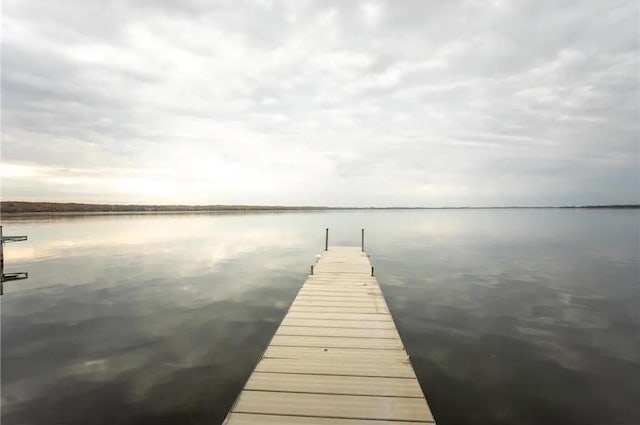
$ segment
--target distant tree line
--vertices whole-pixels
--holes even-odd
[[[5,214],[38,213],[116,213],[139,212],[240,212],[263,211],[332,210],[379,210],[432,209],[496,209],[535,208],[640,208],[640,204],[602,205],[595,205],[548,207],[520,207],[516,206],[502,207],[355,207],[297,206],[285,206],[237,205],[150,205],[128,204],[96,204],[74,203],[36,202],[10,201],[0,202],[0,213]]]
[[[306,206],[267,206],[245,205],[145,205],[129,204],[125,205],[117,204],[96,204],[74,203],[34,202],[10,201],[0,202],[0,210],[2,214],[33,213],[81,213],[104,212],[205,212],[209,211],[214,212],[271,211],[294,210],[323,210],[328,207]]]
[[[615,204],[611,205],[593,205],[573,206],[569,206],[559,207],[562,208],[640,208],[640,204]]]

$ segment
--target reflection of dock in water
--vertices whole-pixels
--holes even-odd
[[[228,425],[253,424],[333,424],[339,425],[392,424],[433,424],[434,420],[391,316],[366,254],[361,247],[331,247],[325,251],[301,289],[268,346],[235,402],[224,423]]]
[[[4,244],[9,242],[13,242],[26,241],[28,236],[4,236],[3,233],[2,226],[0,226],[0,295],[4,295],[4,282],[26,279],[28,278],[28,273],[24,272],[10,273],[4,273]]]

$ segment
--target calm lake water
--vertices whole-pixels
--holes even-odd
[[[640,210],[512,210],[347,211],[232,215],[128,215],[13,219],[3,221],[5,235],[28,234],[29,241],[5,245],[5,272],[28,271],[29,280],[7,283],[1,300],[2,336],[2,424],[12,424],[154,424],[220,424],[307,275],[310,263],[324,247],[324,228],[329,226],[331,245],[360,245],[360,227],[366,228],[366,244],[379,281],[438,424],[640,424],[639,261]]]

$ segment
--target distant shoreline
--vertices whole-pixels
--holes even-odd
[[[640,204],[594,205],[566,206],[511,206],[489,207],[339,207],[317,206],[241,205],[150,205],[128,204],[96,204],[74,203],[36,202],[10,201],[0,202],[0,214],[5,215],[38,215],[42,214],[53,215],[84,214],[129,214],[134,213],[138,214],[159,213],[234,213],[312,211],[361,210],[414,210],[471,209],[609,209],[640,209]]]
[[[129,213],[134,212],[138,213],[175,212],[234,212],[257,211],[284,211],[307,210],[319,210],[326,209],[326,207],[308,206],[282,206],[276,205],[272,206],[250,205],[151,205],[129,204],[98,204],[76,203],[34,202],[12,201],[4,201],[0,203],[0,210],[2,214],[43,213]]]

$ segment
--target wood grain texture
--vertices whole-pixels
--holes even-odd
[[[392,321],[353,320],[333,320],[311,319],[307,319],[291,317],[286,317],[280,326],[316,327],[320,327],[325,329],[334,328],[369,329],[396,329]]]
[[[354,320],[377,321],[381,321],[392,322],[391,316],[387,313],[369,314],[346,312],[339,313],[333,312],[312,312],[302,309],[295,311],[290,310],[286,317],[287,318],[301,318],[325,320]]]
[[[315,416],[331,418],[381,420],[432,421],[433,419],[424,399],[414,398],[340,395],[297,393],[291,393],[243,390],[233,411],[247,413],[261,413],[285,415]]]
[[[376,421],[372,424],[370,420],[354,419],[346,419],[299,416],[290,416],[259,414],[234,413],[227,425],[433,425],[433,422],[423,422],[387,421]]]
[[[256,371],[245,385],[245,389],[253,390],[334,394],[383,396],[400,397],[410,397],[421,398],[423,395],[417,381],[391,377],[316,375],[285,373],[262,373]]]
[[[303,336],[347,337],[362,338],[371,338],[400,339],[395,329],[361,328],[320,327],[281,325],[279,329],[276,331],[276,335]]]
[[[275,346],[310,347],[337,348],[382,349],[400,349],[403,347],[400,339],[364,338],[335,337],[327,336],[303,336],[281,335],[276,334],[273,338],[270,345]]]
[[[355,356],[351,358],[333,359],[321,359],[317,358],[307,359],[293,359],[263,358],[258,364],[255,370],[257,372],[286,373],[317,375],[358,376],[405,378],[416,378],[408,361],[366,362],[361,361],[359,358]]]
[[[348,348],[303,347],[275,346],[269,346],[265,352],[262,358],[281,358],[328,359],[332,361],[338,361],[349,360],[355,357],[364,362],[379,364],[390,362],[402,362],[407,360],[408,356],[404,349],[400,348],[393,350],[367,350]]]

